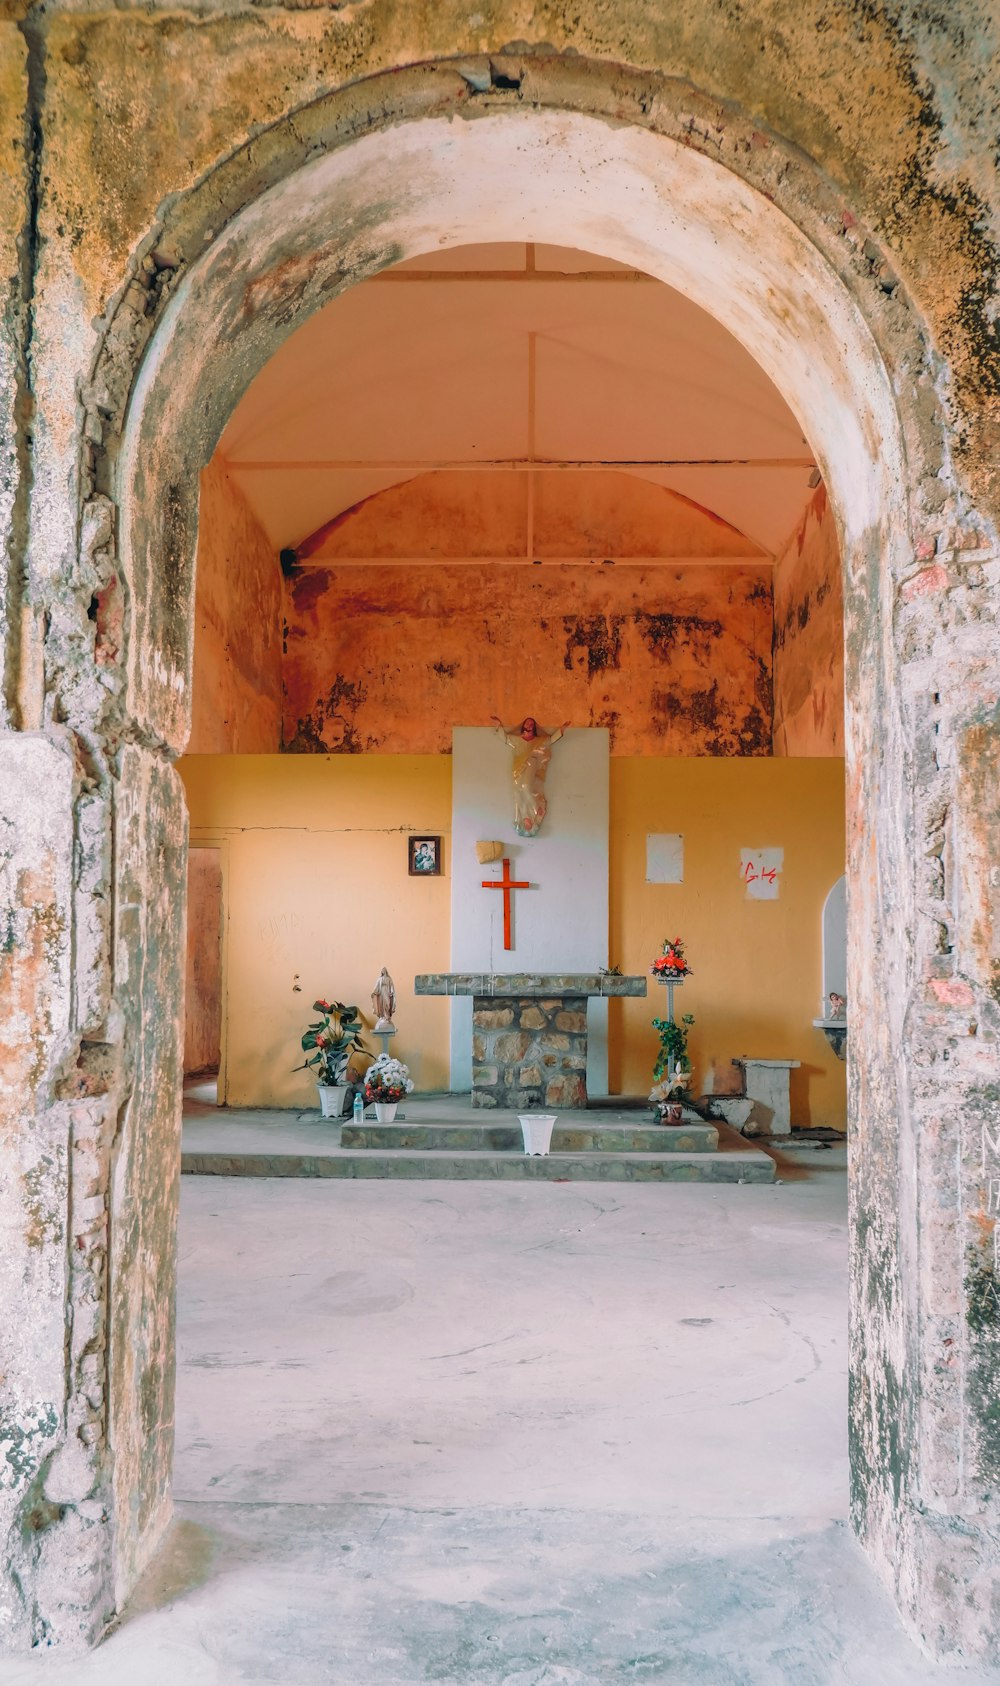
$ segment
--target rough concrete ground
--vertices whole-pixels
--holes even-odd
[[[998,1683],[1000,1674],[934,1668],[908,1642],[846,1527],[845,1177],[839,1152],[781,1172],[792,1180],[772,1186],[351,1183],[184,1178],[181,1234],[176,1522],[172,1540],[118,1632],[90,1659],[37,1658],[0,1667],[3,1686],[423,1686],[617,1686],[640,1681],[689,1686],[903,1686],[924,1682]]]

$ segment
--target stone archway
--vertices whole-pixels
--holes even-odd
[[[798,414],[818,455],[837,513],[846,576],[853,1123],[853,1453],[855,1526],[913,1628],[936,1650],[988,1650],[995,1561],[985,1541],[985,1505],[1000,1450],[988,1402],[997,1313],[992,1254],[964,1178],[985,1164],[984,1091],[968,1022],[989,1009],[987,957],[974,929],[989,909],[988,858],[974,838],[962,859],[968,895],[955,911],[951,817],[974,802],[992,740],[976,671],[946,701],[931,680],[948,624],[937,608],[945,568],[929,546],[920,488],[930,477],[950,484],[953,519],[968,518],[945,456],[943,419],[932,391],[935,358],[889,266],[859,255],[820,176],[731,115],[729,156],[720,164],[691,89],[596,66],[532,63],[533,108],[512,99],[517,83],[483,61],[413,70],[322,102],[271,132],[264,163],[248,148],[164,214],[119,302],[86,394],[81,623],[65,617],[50,628],[50,666],[62,675],[63,716],[95,757],[94,826],[116,850],[113,926],[80,894],[72,915],[93,938],[88,1022],[113,1026],[80,1054],[82,1082],[106,1060],[105,1103],[73,1145],[107,1203],[107,1270],[95,1252],[93,1293],[110,1347],[107,1414],[81,1415],[89,1435],[54,1434],[43,1495],[61,1514],[24,1560],[54,1633],[94,1633],[119,1605],[162,1533],[169,1507],[183,808],[171,761],[187,738],[198,476],[238,396],[283,337],[342,288],[403,256],[470,241],[538,239],[596,250],[646,270],[710,308],[760,362]],[[57,1589],[58,1565],[75,1543],[91,1554],[92,1588],[70,1604]],[[88,1349],[81,1347],[70,1395],[85,1397]],[[942,1045],[957,1050],[945,1071],[934,1055]]]

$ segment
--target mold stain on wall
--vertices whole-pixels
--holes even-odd
[[[284,664],[283,748],[290,752],[449,753],[453,725],[489,725],[494,712],[511,722],[533,712],[545,723],[608,726],[615,755],[766,755],[771,753],[770,682],[771,617],[770,570],[764,564],[675,566],[524,565],[412,563],[343,568],[316,563],[285,585],[286,653]]]
[[[774,753],[789,755],[838,755],[844,752],[844,614],[840,555],[833,513],[824,486],[819,485],[797,529],[774,564]]]

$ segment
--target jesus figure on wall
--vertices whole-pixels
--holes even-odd
[[[553,745],[562,737],[570,722],[566,722],[551,733],[540,730],[534,717],[525,717],[519,727],[505,728],[499,718],[494,715],[498,730],[513,753],[512,771],[515,807],[514,828],[519,836],[529,838],[538,834],[547,811],[544,783]]]

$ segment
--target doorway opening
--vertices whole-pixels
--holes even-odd
[[[409,1062],[418,1091],[469,1090],[471,1030],[443,1002],[414,995],[414,975],[481,968],[582,972],[608,966],[645,978],[664,938],[683,926],[698,980],[691,1048],[698,1094],[715,1094],[745,1126],[767,1128],[762,1099],[738,1107],[737,1057],[789,1062],[791,1093],[783,1123],[841,1131],[847,1126],[844,1068],[812,1025],[822,1011],[821,908],[830,883],[843,872],[843,622],[840,548],[815,457],[788,405],[745,349],[700,306],[630,265],[595,254],[527,241],[420,254],[354,287],[286,340],[237,405],[201,482],[192,736],[182,766],[195,840],[224,823],[239,885],[231,914],[230,1100],[247,1107],[314,1107],[313,1077],[292,1059],[315,997],[367,1004],[379,963],[396,978],[402,1027],[393,1049]],[[549,777],[585,733],[600,741],[568,828],[557,793],[542,847],[510,835],[504,845],[534,878],[509,955],[485,913],[474,838],[509,832],[503,747],[491,744],[492,721],[530,714],[571,728]],[[590,1092],[645,1100],[655,1059],[654,1004],[631,998],[588,1016],[603,1060]],[[406,838],[416,826],[443,838],[444,872],[428,880],[408,872]],[[657,854],[671,835],[677,843],[667,871]],[[586,837],[584,859],[565,839]]]
[[[600,250],[697,298],[711,275],[714,311],[780,387],[811,440],[836,516],[848,592],[849,994],[858,1035],[852,1054],[852,1122],[858,1131],[853,1232],[857,1250],[853,1420],[854,1520],[876,1562],[915,1615],[914,1586],[930,1596],[940,1551],[916,1495],[902,1522],[898,1472],[882,1454],[891,1427],[898,1444],[923,1446],[910,1417],[926,1407],[901,1378],[923,1338],[913,1316],[920,1249],[914,1212],[897,1195],[913,1185],[914,1129],[906,1088],[907,989],[899,980],[900,956],[910,956],[907,920],[913,866],[902,817],[908,809],[905,757],[885,752],[903,738],[895,643],[890,635],[893,583],[912,563],[906,464],[897,404],[875,333],[855,296],[864,289],[826,251],[829,242],[813,200],[824,191],[812,174],[795,192],[797,219],[693,148],[617,118],[614,127],[574,109],[489,112],[466,125],[418,115],[313,159],[246,204],[185,276],[164,313],[133,394],[122,454],[114,466],[122,502],[122,559],[133,589],[128,706],[151,739],[181,749],[186,733],[197,478],[249,377],[298,323],[335,292],[398,259],[482,240],[550,240],[575,250]],[[158,589],[163,558],[171,563],[171,591]],[[872,938],[862,966],[856,934]],[[894,1213],[891,1238],[881,1219]]]
[[[476,733],[474,761],[488,751],[492,716],[537,715],[604,744],[607,797],[600,962],[646,976],[664,936],[686,936],[696,1096],[740,1112],[721,1079],[737,1054],[792,1060],[792,1121],[806,1127],[846,1125],[844,1069],[814,1026],[822,984],[822,902],[844,863],[840,556],[812,454],[791,411],[749,356],[697,306],[627,265],[587,252],[524,242],[419,254],[313,315],[248,388],[202,477],[191,751],[181,762],[194,836],[224,833],[231,856],[230,1117],[186,1138],[198,1168],[334,1162],[339,1132],[318,1120],[311,1074],[292,1070],[315,996],[362,1003],[384,961],[397,983],[395,1047],[417,1079],[399,1138],[411,1156],[387,1149],[376,1188],[370,1149],[357,1149],[349,1181],[189,1178],[183,1192],[188,1249],[179,1310],[178,1491],[184,1501],[312,1505],[312,1527],[328,1531],[332,1506],[438,1560],[463,1558],[463,1588],[510,1549],[525,1509],[547,1576],[570,1534],[577,1538],[566,1601],[632,1548],[683,1583],[676,1543],[654,1518],[666,1502],[690,1553],[719,1568],[714,1529],[736,1526],[750,1555],[765,1550],[758,1517],[767,1509],[807,1536],[796,1574],[819,1538],[849,1575],[835,1538],[847,1515],[844,1156],[781,1156],[783,1188],[639,1186],[652,1152],[612,1146],[595,1153],[636,1179],[547,1187],[502,1179],[468,1180],[476,1124],[436,1092],[456,1088],[447,1003],[414,994],[414,973],[449,969],[453,926],[473,918],[482,791],[463,780],[452,731]],[[608,1023],[606,1107],[572,1126],[655,1135],[649,1102],[660,1002],[650,997],[617,1003]],[[560,784],[554,759],[545,837],[597,839],[588,792]],[[466,1638],[475,1678],[491,1678],[488,1645],[526,1646],[470,1616]],[[437,836],[445,872],[428,880],[407,872],[410,836]],[[777,894],[761,897],[742,855],[779,852]],[[417,1540],[402,1517],[450,1508],[463,1524]],[[256,1407],[234,1425],[231,1390],[252,1369]],[[587,1641],[561,1622],[555,1661],[574,1667]],[[517,856],[540,897],[556,893],[536,850]],[[419,1598],[399,1591],[409,1622],[443,1638]],[[224,752],[221,718],[242,722],[241,752]],[[232,621],[207,613],[229,581]],[[521,912],[509,969],[523,956],[528,914]],[[393,1552],[367,1560],[395,1587]],[[463,1150],[423,1144],[453,1128]],[[488,1122],[491,1152],[508,1117]]]

